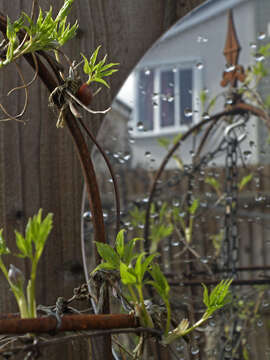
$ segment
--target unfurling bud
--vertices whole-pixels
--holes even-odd
[[[10,264],[10,267],[8,273],[8,277],[11,282],[16,286],[20,287],[21,288],[23,287],[24,281],[25,280],[24,275],[21,270],[17,268],[12,264]]]

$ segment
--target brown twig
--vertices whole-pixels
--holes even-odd
[[[78,121],[85,131],[89,137],[96,146],[100,152],[103,157],[104,161],[105,161],[111,176],[113,183],[114,191],[115,195],[116,213],[116,234],[119,232],[120,228],[120,200],[119,191],[116,178],[113,169],[107,156],[105,152],[96,139],[92,133],[83,122],[80,118]]]

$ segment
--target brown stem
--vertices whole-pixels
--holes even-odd
[[[116,214],[116,236],[119,231],[120,229],[120,200],[119,191],[116,178],[113,169],[107,156],[105,152],[96,139],[92,133],[86,126],[81,119],[78,119],[78,121],[85,131],[89,137],[96,146],[100,152],[109,170],[110,174],[112,178],[115,196]]]

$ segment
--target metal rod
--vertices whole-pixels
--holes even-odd
[[[92,329],[97,330],[127,328],[135,328],[139,326],[137,319],[134,315],[122,314],[101,314],[99,315],[64,315],[61,319],[61,324],[57,331],[61,331],[90,330]],[[48,333],[56,330],[57,326],[57,319],[52,316],[29,319],[21,319],[14,316],[7,319],[0,319],[0,334],[15,334],[38,333]]]

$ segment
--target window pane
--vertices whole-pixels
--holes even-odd
[[[175,116],[174,111],[174,74],[171,69],[170,71],[162,71],[161,74],[161,99],[160,114],[161,118],[160,125],[162,127],[173,126],[174,124],[174,120]]]
[[[180,124],[183,125],[190,125],[192,122],[192,81],[192,69],[185,69],[179,71],[180,95]]]
[[[153,82],[154,74],[152,70],[140,71],[139,76],[139,83],[137,97],[138,95],[138,122],[143,122],[145,130],[153,130],[153,104],[152,100],[153,94]]]

